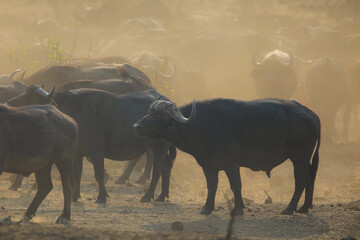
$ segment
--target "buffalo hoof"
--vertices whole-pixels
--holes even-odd
[[[243,216],[244,212],[242,207],[237,207],[233,209],[231,213],[231,215],[236,216]]]
[[[106,198],[107,197],[103,198],[98,197],[96,201],[96,203],[106,203],[107,202]]]
[[[24,215],[20,222],[25,222],[25,223],[30,221],[33,217],[32,216]]]
[[[215,207],[209,207],[205,205],[199,212],[200,214],[205,215],[209,215],[213,212],[214,208]]]
[[[281,215],[293,215],[294,212],[295,211],[288,208],[287,208],[285,209],[281,212]]]
[[[151,202],[152,198],[153,199],[155,198],[152,196],[145,195],[141,198],[140,202]]]
[[[295,212],[300,213],[301,213],[305,214],[309,212],[309,208],[306,206],[304,205]]]
[[[55,223],[58,224],[69,224],[70,223],[70,219],[65,218],[61,216],[59,216]]]
[[[154,200],[157,202],[164,202],[166,197],[161,195],[160,195]]]
[[[17,191],[18,189],[20,187],[14,184],[12,184],[8,189],[13,191]]]
[[[120,177],[115,181],[115,184],[125,184],[127,179]]]

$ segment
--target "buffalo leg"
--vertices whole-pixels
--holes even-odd
[[[9,188],[9,190],[17,191],[19,187],[20,188],[21,188],[22,182],[24,177],[21,175],[16,175],[16,176],[12,184]]]
[[[107,169],[105,167],[104,170],[104,183],[106,184],[108,180],[110,177],[111,176],[107,173]],[[92,164],[92,161],[90,157],[88,156],[87,155],[86,160]]]
[[[141,184],[142,184],[146,182],[146,180],[150,179],[151,171],[153,166],[154,158],[153,153],[151,149],[150,149],[146,152],[146,156],[147,156],[145,169],[143,173],[140,178],[135,182]]]
[[[232,192],[233,192],[235,199],[235,208],[233,209],[233,213],[236,215],[243,215],[243,208],[245,208],[245,206],[242,199],[241,189],[242,187],[240,174],[239,169],[240,168],[235,166],[235,167],[226,170],[225,172],[228,178]]]
[[[52,167],[53,166],[49,165],[48,166],[41,170],[36,172],[35,173],[36,182],[38,183],[38,189],[34,198],[27,210],[23,219],[26,221],[30,220],[35,214],[38,208],[44,199],[52,189],[53,187],[51,179],[51,171]]]
[[[215,208],[215,197],[217,189],[218,183],[218,170],[207,168],[203,167],[203,171],[205,175],[207,184],[208,192],[207,198],[206,202],[204,206],[199,212],[201,214],[206,215],[210,215],[211,213]]]
[[[312,168],[309,163],[309,165],[308,169],[310,181],[308,183],[305,189],[305,201],[303,205],[297,212],[302,213],[308,213],[308,209],[310,208],[311,210],[312,206],[313,196],[314,191],[314,187],[316,175],[316,170]],[[314,157],[314,158],[317,157],[318,159],[318,157],[317,153]]]
[[[300,162],[304,159],[299,158],[301,159],[295,159],[293,162],[294,167],[295,185],[295,190],[292,198],[289,204],[281,213],[283,215],[292,215],[293,213],[296,209],[300,198],[309,179],[309,174],[308,176],[309,171],[307,165]],[[306,158],[309,159],[310,157]]]
[[[170,179],[171,171],[173,164],[173,160],[175,159],[169,159],[171,158],[167,154],[165,162],[163,163],[162,174],[162,189],[160,194],[156,200],[154,201],[160,202],[164,202],[166,197],[169,198]]]
[[[110,197],[109,196],[107,193],[104,182],[104,157],[99,155],[93,155],[95,156],[91,156],[91,157],[93,164],[95,175],[95,177],[99,187],[99,193],[97,198],[96,203],[106,203],[106,197]]]
[[[159,179],[162,173],[162,169],[166,156],[166,151],[163,150],[158,148],[155,148],[153,152],[154,154],[154,163],[152,176],[149,188],[148,189],[144,196],[142,197],[141,202],[150,202],[152,198],[153,200],[154,198],[154,193]]]
[[[80,187],[82,174],[83,166],[83,157],[81,154],[77,154],[75,157],[74,161],[73,170],[75,182],[75,188],[72,194],[72,200],[73,202],[77,202],[80,197],[81,199],[80,191]]]
[[[61,180],[63,188],[64,204],[63,212],[62,213],[58,218],[55,223],[67,223],[70,221],[71,209],[71,200],[72,196],[71,196],[74,189],[75,184],[73,172],[72,164],[69,164],[65,166],[58,166],[59,171],[61,176]]]
[[[129,178],[132,172],[136,165],[139,161],[141,157],[141,156],[137,158],[130,161],[129,162],[126,167],[125,171],[123,173],[115,182],[117,184],[124,184]]]

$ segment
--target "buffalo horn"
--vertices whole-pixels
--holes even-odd
[[[19,79],[20,82],[23,82],[25,74],[26,74],[27,70],[25,70],[21,75]]]
[[[261,65],[261,63],[256,62],[256,60],[257,52],[255,52],[252,59],[252,63],[254,67],[260,67]]]
[[[176,63],[175,65],[174,61],[171,60],[170,62],[172,63],[169,65],[173,66],[171,67],[173,70],[173,72],[172,73],[168,75],[162,72],[158,69],[158,66],[156,69],[157,72],[160,76],[169,80],[174,78],[176,76],[177,72]]]
[[[16,73],[20,71],[20,69],[18,69],[16,70],[9,75],[9,80],[11,81]]]
[[[54,84],[51,90],[48,95],[50,98],[54,93],[55,89],[55,85]]]
[[[172,118],[178,122],[186,124],[188,124],[194,121],[196,116],[196,108],[195,101],[193,101],[192,106],[192,110],[190,115],[189,118],[185,118],[182,114],[180,110],[174,103],[167,101],[163,101],[159,100],[161,101],[157,101],[154,107],[155,110],[162,111],[166,113]]]

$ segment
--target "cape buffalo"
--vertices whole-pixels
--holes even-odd
[[[177,68],[175,62],[166,55],[162,55],[158,56],[155,54],[151,52],[140,52],[142,53],[138,53],[133,61],[134,65],[138,67],[148,73],[147,75],[151,77],[155,81],[159,80],[166,81],[170,81],[174,79],[176,77],[177,73]]]
[[[26,90],[26,86],[21,82],[16,81],[5,85],[0,85],[0,103],[4,103],[9,100],[21,94]]]
[[[108,91],[109,92],[119,94],[125,94],[144,91],[150,89],[154,89],[151,85],[137,78],[133,78],[128,80],[110,79],[102,80],[98,81],[90,80],[80,80],[68,82],[63,85],[59,87],[58,91],[62,91],[78,89],[85,88],[90,88]],[[153,163],[153,155],[150,149],[149,151],[146,152],[147,157],[147,161],[144,172],[136,182],[139,183],[144,183],[150,178],[151,170]],[[139,161],[140,157],[129,162],[125,170],[115,183],[120,184],[124,184],[129,178],[132,171],[135,167]]]
[[[101,90],[105,90],[113,93],[122,94],[142,91],[154,88],[151,85],[136,78],[132,78],[134,79],[126,80],[110,79],[97,81],[91,80],[81,80],[73,81],[66,83],[59,87],[58,91],[63,91],[84,88],[92,88]],[[5,102],[19,95],[26,90],[26,86],[22,84],[18,87],[15,89],[8,87],[3,91],[5,95],[0,95],[0,99],[4,97]],[[149,150],[147,153],[148,159],[145,170],[143,174],[136,182],[139,183],[145,183],[150,177],[153,160],[152,154]],[[121,184],[125,183],[129,178],[132,171],[138,162],[140,158],[130,161],[126,169],[116,182],[116,183]],[[18,175],[15,179],[13,183],[9,188],[11,190],[17,191],[17,189],[21,187],[24,176]],[[31,188],[36,189],[36,184]],[[17,92],[14,90],[22,90],[21,92]],[[105,176],[105,183],[106,181],[106,176],[108,179],[109,175]],[[20,82],[14,82],[13,84],[17,83],[21,84]],[[0,86],[0,94],[2,93]],[[11,102],[7,104],[11,106]]]
[[[105,80],[96,81],[92,80],[79,80],[73,81],[66,83],[58,88],[58,91],[64,91],[83,88],[90,88],[97,89],[119,94],[125,94],[134,92],[138,92],[151,89],[155,89],[151,85],[138,79],[125,81],[126,80],[112,79],[107,79]]]
[[[203,169],[207,182],[208,194],[206,202],[200,213],[208,216],[214,209],[214,203],[218,180],[218,171],[224,170],[229,180],[231,188],[235,196],[235,206],[233,214],[243,214],[244,205],[241,194],[241,181],[238,167],[246,167],[256,171],[263,170],[270,178],[270,171],[288,159],[292,161],[294,167],[295,183],[295,191],[289,204],[281,214],[291,214],[296,210],[298,202],[305,187],[305,204],[297,211],[305,213],[312,207],[314,185],[319,159],[320,135],[320,121],[315,113],[295,101],[272,99],[259,100],[246,102],[229,99],[214,99],[186,105],[179,109],[175,104],[169,101],[158,100],[151,105],[147,115],[133,125],[138,134],[158,139],[165,139],[183,151],[192,155]],[[311,164],[310,162],[315,148],[315,153]],[[190,117],[186,119],[182,113]]]
[[[256,54],[254,54],[252,63],[255,68],[249,75],[254,78],[254,83],[255,89],[260,98],[276,97],[280,98],[289,99],[294,93],[297,86],[298,79],[296,70],[293,61],[292,55],[279,50],[275,50],[268,53],[260,62],[255,62]]]
[[[14,108],[0,104],[0,175],[3,171],[28,176],[34,172],[38,186],[37,192],[32,202],[25,213],[23,220],[30,220],[35,214],[39,206],[53,187],[51,180],[51,168],[54,163],[59,170],[63,187],[64,201],[64,208],[56,223],[65,223],[70,220],[71,206],[71,195],[75,185],[73,173],[74,155],[76,149],[78,129],[75,121],[52,106],[32,106],[28,107]]]
[[[18,69],[9,75],[4,75],[0,76],[0,103],[4,103],[9,100],[19,95],[25,91],[26,90],[26,86],[21,82],[23,79],[26,72],[25,70],[18,81],[12,81],[15,74],[21,70],[19,69]]]
[[[326,137],[325,139],[331,142],[335,138],[339,136],[335,126],[335,117],[343,103],[345,102],[348,90],[347,78],[342,65],[337,59],[327,57],[314,61],[314,65],[308,70],[305,82],[306,90],[309,100],[308,105],[312,107],[319,115],[322,120]]]
[[[24,80],[27,85],[39,85],[44,84],[48,86],[61,85],[71,81],[87,79],[90,80],[119,79],[124,80],[129,80],[133,78],[141,79],[141,80],[150,84],[151,83],[147,76],[142,72],[136,68],[130,65],[126,64],[100,64],[95,66],[69,65],[57,65],[46,68],[35,73]]]
[[[99,193],[96,203],[104,203],[108,195],[104,183],[104,158],[121,161],[138,158],[142,156],[147,150],[151,149],[154,155],[154,160],[153,173],[150,185],[147,191],[141,200],[145,202],[150,201],[154,196],[155,188],[161,174],[162,176],[162,191],[156,201],[163,201],[168,196],[169,192],[170,173],[174,159],[176,155],[176,149],[167,142],[163,140],[153,140],[145,137],[137,136],[132,126],[135,122],[145,115],[151,103],[162,96],[154,90],[149,90],[144,92],[122,95],[117,95],[104,91],[93,89],[83,89],[60,92],[54,94],[54,89],[49,93],[37,86],[31,86],[21,95],[8,102],[13,106],[39,104],[47,104],[52,102],[58,106],[59,110],[72,117],[78,123],[79,129],[79,142],[75,158],[75,163],[74,173],[77,186],[72,197],[75,202],[80,196],[80,183],[82,171],[82,160],[84,156],[90,159],[93,164],[95,173],[95,178],[99,185]]]

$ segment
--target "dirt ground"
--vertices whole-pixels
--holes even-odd
[[[53,171],[54,188],[40,207],[32,223],[8,226],[0,226],[0,239],[36,239],[40,238],[56,239],[217,239],[225,236],[229,218],[227,199],[232,197],[225,174],[221,173],[216,201],[216,211],[208,217],[198,214],[206,198],[206,184],[201,169],[189,155],[180,152],[173,169],[170,194],[170,199],[164,203],[139,203],[140,199],[144,193],[144,186],[133,184],[140,172],[135,172],[128,183],[124,185],[117,185],[113,183],[121,173],[124,164],[109,160],[105,163],[111,177],[106,186],[110,196],[106,205],[96,204],[97,190],[92,168],[89,163],[85,163],[81,189],[82,197],[79,202],[73,204],[71,225],[59,226],[53,223],[62,210],[63,201],[61,187],[57,171]],[[290,199],[293,192],[292,165],[287,162],[273,170],[270,181],[263,172],[252,172],[242,168],[243,195],[247,208],[243,217],[238,218],[234,226],[234,236],[241,239],[340,239],[347,236],[360,237],[360,144],[336,144],[322,147],[318,176],[315,189],[314,208],[307,214],[295,214],[291,216],[279,215]],[[36,192],[29,190],[34,180],[32,176],[23,182],[23,187],[17,192],[6,190],[10,185],[9,178],[11,174],[5,174],[0,179],[0,219],[11,216],[13,221],[19,221]],[[174,221],[181,221],[184,225],[183,233],[172,232],[171,225]],[[265,204],[266,195],[264,190],[271,196],[273,204]]]

